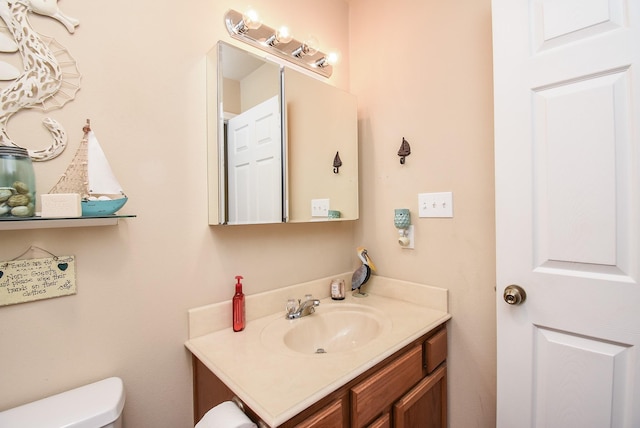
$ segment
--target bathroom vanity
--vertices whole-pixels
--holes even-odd
[[[190,310],[190,338],[186,345],[193,355],[194,395],[194,417],[197,422],[212,406],[236,397],[242,402],[249,417],[270,427],[446,427],[446,369],[447,343],[446,322],[450,317],[447,311],[447,291],[442,289],[375,276],[367,286],[368,298],[355,298],[349,294],[344,301],[333,301],[328,297],[330,278],[247,297],[247,327],[243,332],[234,333],[230,326],[230,302]],[[310,292],[322,301],[314,314],[295,320],[285,320],[283,307],[288,297],[300,297]],[[330,337],[334,324],[352,326]],[[220,328],[228,313],[227,326]]]

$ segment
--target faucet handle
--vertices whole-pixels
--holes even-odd
[[[298,305],[296,301],[296,299],[290,298],[289,298],[286,304],[286,308],[287,314],[290,314],[297,310]]]

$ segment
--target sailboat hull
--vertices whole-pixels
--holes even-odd
[[[82,212],[82,216],[101,216],[112,215],[124,206],[128,199],[126,196],[122,198],[109,200],[84,200],[81,202]]]

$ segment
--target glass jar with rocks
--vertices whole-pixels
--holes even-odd
[[[7,146],[0,146],[0,218],[7,217],[31,217],[35,215],[36,196],[35,181],[35,176],[32,163],[27,150],[21,147]]]

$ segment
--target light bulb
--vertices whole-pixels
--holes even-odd
[[[287,26],[281,26],[276,32],[276,38],[279,43],[289,43],[293,38]]]
[[[283,43],[285,44],[290,42],[293,38],[289,31],[288,27],[282,26],[271,36],[265,41],[265,44],[273,47]]]
[[[250,30],[254,30],[258,28],[262,25],[262,22],[257,11],[249,7],[242,15],[242,19],[234,25],[233,30],[236,34],[246,34]]]
[[[258,28],[263,24],[258,13],[256,10],[250,8],[243,13],[243,21],[245,25],[248,29],[256,29]]]
[[[328,64],[333,66],[337,64],[339,62],[340,58],[340,52],[336,50],[329,52],[326,57],[326,60]]]

